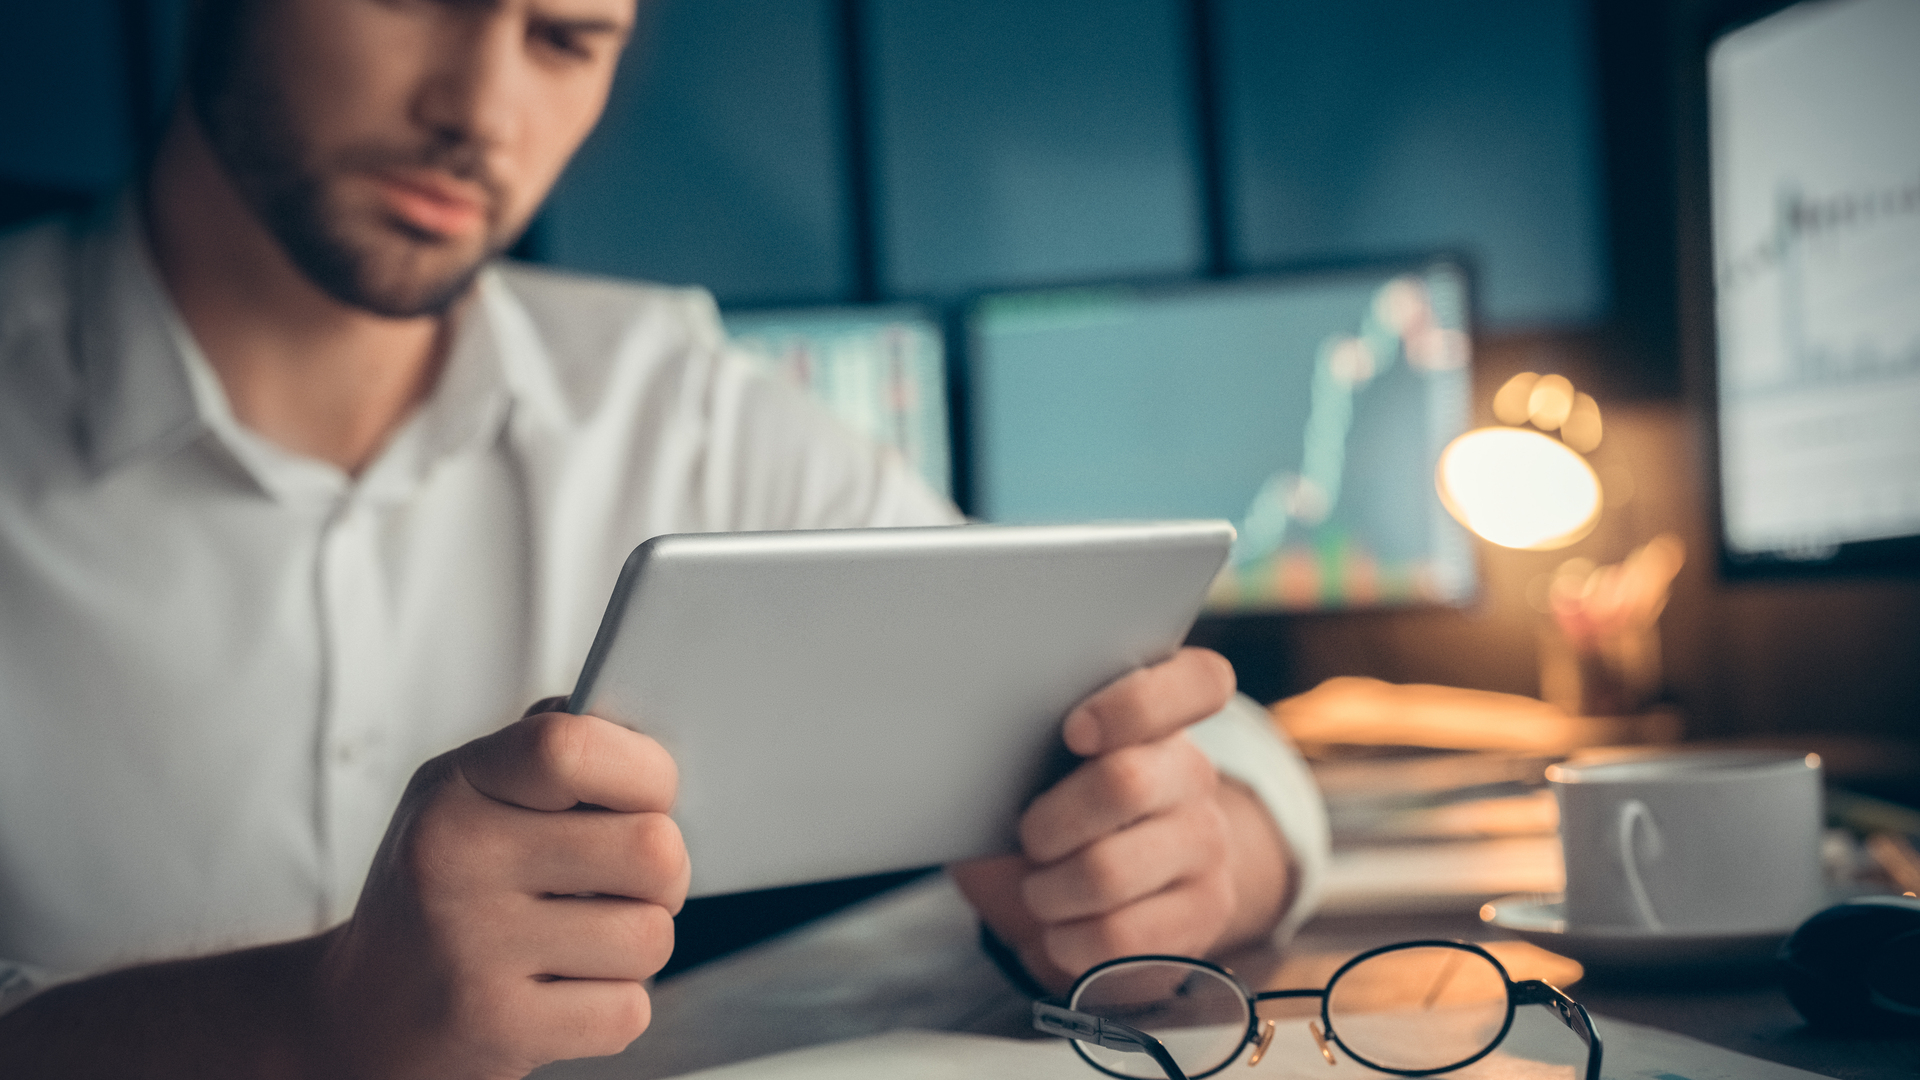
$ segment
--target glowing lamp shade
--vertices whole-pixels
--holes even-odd
[[[1458,521],[1486,540],[1502,546],[1526,550],[1548,550],[1572,544],[1588,534],[1596,523],[1601,504],[1599,479],[1583,457],[1559,441],[1535,431],[1506,427],[1487,427],[1468,432],[1447,445],[1438,462],[1436,481],[1442,502]]]

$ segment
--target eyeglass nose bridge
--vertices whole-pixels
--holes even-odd
[[[1259,1021],[1260,1034],[1247,1063],[1250,1067],[1258,1064],[1264,1056],[1271,1044],[1276,1030],[1276,1021],[1269,1019]]]
[[[1309,1032],[1315,1041],[1321,1055],[1331,1067],[1338,1064],[1330,1044],[1318,1021],[1309,1019],[1307,1026]]]

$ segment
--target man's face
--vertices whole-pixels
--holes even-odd
[[[462,295],[484,262],[511,245],[600,113],[633,18],[634,0],[211,0],[189,85],[193,106],[219,159],[247,202],[307,276],[341,302],[395,318],[437,313]]]

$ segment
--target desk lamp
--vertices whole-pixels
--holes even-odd
[[[1436,469],[1436,485],[1444,505],[1459,522],[1490,543],[1517,550],[1546,551],[1567,547],[1588,535],[1597,523],[1603,499],[1599,478],[1584,456],[1599,447],[1603,430],[1598,404],[1561,375],[1525,373],[1514,376],[1494,395],[1493,410],[1499,424],[1467,431],[1444,449]],[[1643,711],[1658,694],[1661,678],[1656,621],[1665,604],[1668,587],[1685,558],[1679,538],[1662,533],[1617,565],[1597,566],[1589,559],[1569,559],[1551,576],[1543,605],[1553,618],[1540,637],[1542,697],[1573,715],[1621,715]]]
[[[1600,479],[1582,455],[1599,446],[1602,424],[1598,407],[1591,396],[1577,392],[1565,376],[1526,373],[1509,380],[1494,397],[1494,412],[1502,424],[1475,429],[1456,438],[1441,452],[1435,479],[1444,506],[1464,526],[1495,545],[1522,550],[1544,551],[1566,547],[1587,536],[1597,522],[1602,501]],[[1560,440],[1547,436],[1546,431],[1559,431]]]

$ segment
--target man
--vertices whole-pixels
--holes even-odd
[[[898,462],[850,439],[795,395],[727,357],[705,296],[495,266],[599,114],[634,12],[628,0],[209,0],[197,9],[187,94],[136,197],[99,221],[42,225],[0,242],[0,687],[0,956],[55,974],[107,970],[42,992],[0,1019],[0,1059],[8,1076],[520,1076],[548,1060],[620,1051],[648,1026],[645,980],[667,959],[689,865],[671,820],[676,764],[647,737],[543,703],[514,723],[514,704],[565,688],[584,652],[622,556],[656,532],[930,523],[957,519]],[[1102,690],[1066,718],[1065,739],[1087,761],[1034,803],[1021,823],[1023,854],[954,867],[961,888],[1030,972],[1054,986],[1099,960],[1145,950],[1202,954],[1256,938],[1299,914],[1324,824],[1293,762],[1258,719],[1223,711],[1233,674],[1216,654],[1191,649]]]

